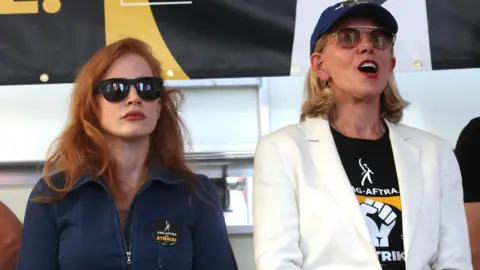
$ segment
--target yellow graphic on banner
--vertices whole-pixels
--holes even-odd
[[[35,14],[39,13],[39,5],[38,0],[26,1],[4,0],[0,0],[0,15],[2,14],[6,15],[7,14]],[[61,0],[42,0],[42,7],[45,12],[52,14],[56,13],[60,10],[61,6]]]
[[[52,13],[50,14],[56,13],[60,10],[61,6],[61,1],[59,0],[44,0],[42,5],[44,10],[48,13]]]
[[[1,0],[0,3],[0,14],[34,14],[38,13],[38,2],[37,0],[31,1],[23,1],[21,2],[13,0]]]
[[[152,48],[153,54],[161,62],[163,70],[165,74],[165,79],[177,79],[184,80],[189,78],[175,59],[165,42],[158,28],[151,9],[149,5],[123,6],[121,0],[104,0],[105,10],[105,21],[106,43],[109,44],[125,37],[132,37],[140,39],[148,43]],[[129,0],[128,3],[145,3],[145,0]]]

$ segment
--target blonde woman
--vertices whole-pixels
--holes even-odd
[[[399,94],[393,75],[395,64],[393,48],[398,26],[392,14],[379,5],[365,1],[348,1],[335,4],[322,13],[311,37],[311,63],[306,86],[306,99],[302,108],[301,123],[283,128],[262,138],[257,147],[255,158],[253,193],[255,255],[257,270],[271,270],[364,269],[368,270],[393,269],[421,270],[426,269],[472,269],[460,174],[452,148],[447,142],[429,133],[401,124],[403,111],[408,104]]]

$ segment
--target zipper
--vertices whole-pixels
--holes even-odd
[[[121,228],[121,222],[119,214],[119,209],[115,202],[114,202],[116,207],[117,213],[117,218],[118,224],[120,228],[121,234],[127,259],[126,261],[127,267],[127,269],[131,269],[131,266],[132,262],[131,258],[132,252],[131,254],[132,247],[131,242],[133,235],[133,224],[134,218],[132,221],[132,228],[130,234],[130,243],[127,249],[127,245],[125,237],[122,229]],[[133,214],[132,217],[133,219]]]
[[[132,223],[130,229],[130,233],[128,250],[126,247],[127,263],[127,269],[131,269],[131,265],[132,261],[131,262],[132,248],[132,244],[135,220],[134,216],[133,203],[133,199],[131,208],[132,212],[131,213]],[[127,248],[126,242],[124,237],[125,248],[126,246]]]
[[[112,201],[116,208],[117,218],[118,227],[120,228],[120,234],[123,241],[126,257],[127,258],[126,262],[127,270],[131,269],[132,259],[132,254],[131,252],[132,248],[131,241],[132,243],[133,231],[133,223],[134,225],[133,210],[132,213],[132,224],[130,234],[130,243],[127,249],[127,244],[125,238],[124,233],[122,229],[120,217],[120,212],[118,206],[112,196],[108,189],[103,183],[99,182],[98,182],[105,190],[112,200]],[[133,199],[132,201],[132,206],[133,204]]]
[[[127,265],[131,265],[131,251],[127,251],[126,253],[127,257]],[[127,268],[130,269],[130,267]]]
[[[142,186],[132,200],[130,207],[129,213],[127,217],[127,222],[130,217],[131,214],[132,223],[130,229],[129,239],[129,243],[128,247],[127,245],[124,233],[122,229],[118,205],[116,203],[111,194],[103,183],[99,182],[98,182],[106,191],[107,193],[111,198],[116,208],[117,214],[117,220],[120,230],[121,237],[123,241],[126,257],[127,258],[126,262],[127,270],[131,270],[132,260],[132,244],[135,220],[134,215],[134,209],[133,205],[136,198],[145,188],[149,186],[148,182]]]

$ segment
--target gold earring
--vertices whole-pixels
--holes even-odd
[[[325,95],[331,95],[333,91],[332,90],[329,85],[328,81],[326,81],[324,82],[325,88],[324,87],[323,91]]]

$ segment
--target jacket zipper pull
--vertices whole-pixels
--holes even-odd
[[[126,252],[127,258],[127,264],[130,265],[131,263],[131,252],[129,251]]]

